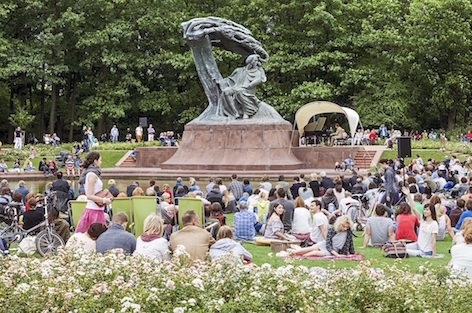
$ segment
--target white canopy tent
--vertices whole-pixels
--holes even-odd
[[[295,119],[296,124],[297,124],[300,136],[304,133],[305,127],[313,116],[325,113],[341,113],[345,115],[348,121],[349,125],[349,131],[353,139],[356,132],[357,126],[360,122],[359,116],[357,112],[350,108],[340,106],[334,103],[325,101],[316,101],[304,105],[296,112]]]

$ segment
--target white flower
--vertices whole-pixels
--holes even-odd
[[[203,291],[204,290],[203,281],[201,279],[197,278],[195,278],[192,282],[192,284],[194,287]]]
[[[191,297],[188,301],[188,303],[190,306],[194,306],[196,304],[196,300],[192,298]]]
[[[176,307],[175,309],[174,307],[173,313],[184,313],[185,309],[185,308],[180,307]]]
[[[166,283],[166,288],[173,291],[174,289],[175,291],[175,283],[171,280],[169,279]]]

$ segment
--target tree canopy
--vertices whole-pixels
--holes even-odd
[[[245,25],[269,53],[271,59],[264,65],[268,81],[258,89],[260,99],[273,106],[291,122],[297,109],[306,103],[318,100],[331,101],[357,110],[365,126],[403,127],[412,129],[468,127],[471,108],[472,51],[472,3],[466,0],[317,0],[313,1],[273,0],[126,0],[4,0],[0,6],[0,105],[4,114],[0,114],[0,141],[11,140],[12,129],[20,124],[39,138],[46,132],[55,133],[65,140],[79,139],[82,124],[90,125],[97,135],[108,131],[115,122],[123,134],[127,127],[137,127],[139,117],[146,116],[158,131],[171,129],[182,132],[184,124],[198,116],[207,107],[207,100],[197,76],[191,52],[182,36],[181,23],[196,17],[217,16]],[[244,61],[238,56],[214,48],[215,58],[223,75],[227,75]]]

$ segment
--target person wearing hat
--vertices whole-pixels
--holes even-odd
[[[327,176],[325,171],[323,171],[320,173],[321,179],[322,177],[321,181],[320,186],[324,188],[326,190],[330,188],[335,188],[333,180],[329,177]]]

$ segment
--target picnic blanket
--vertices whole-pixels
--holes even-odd
[[[298,255],[293,255],[292,258],[302,260],[343,260],[360,261],[364,260],[364,256],[358,253],[352,255],[329,256],[311,256],[307,257]]]

